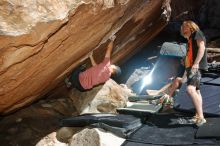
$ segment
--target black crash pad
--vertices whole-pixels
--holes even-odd
[[[143,101],[155,100],[160,98],[165,94],[161,94],[157,95],[140,95],[132,96],[128,97],[128,99],[130,102]]]
[[[88,126],[92,127],[101,128],[105,130],[109,131],[121,137],[126,137],[131,134],[131,133],[137,129],[142,125],[141,120],[140,118],[135,117],[131,115],[115,114],[105,114],[101,113],[99,114],[89,114],[77,116],[75,116],[61,120],[61,126],[68,127],[81,127]]]
[[[155,105],[156,104],[142,103],[134,102],[130,102],[127,107],[123,108],[117,108],[117,112],[121,113],[122,114],[129,114],[134,115],[139,117],[143,117],[153,114],[157,113],[162,109],[162,105],[161,104]]]
[[[196,134],[196,138],[213,138],[220,139],[220,118],[206,118],[207,122],[207,123],[200,127],[199,128]]]
[[[129,141],[125,141],[121,146],[159,146],[157,145],[149,144],[136,142]]]
[[[210,85],[203,84],[205,85],[201,85],[200,88],[201,94],[203,98],[203,109],[205,114],[208,115],[216,116],[220,116],[220,107],[219,109],[220,101],[220,86]],[[186,84],[183,84],[179,92],[175,98],[174,99],[174,109],[180,111],[185,112],[189,112],[191,113],[195,111],[194,107],[192,103],[191,97],[187,94],[186,89]]]
[[[216,86],[220,86],[220,77],[219,77],[217,78],[216,78],[212,80],[205,82],[205,84],[216,85]]]
[[[209,139],[197,139],[195,138],[195,134],[197,130],[197,127],[193,124],[188,124],[186,123],[184,124],[180,122],[180,119],[187,119],[189,115],[187,114],[171,114],[167,113],[163,114],[159,113],[158,114],[152,115],[146,122],[143,126],[131,134],[124,143],[123,146],[131,146],[131,144],[136,144],[142,146],[150,144],[155,145],[195,145],[219,145],[220,141],[219,140]]]

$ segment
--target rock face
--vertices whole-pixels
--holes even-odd
[[[207,41],[212,41],[220,37],[220,10],[219,12],[220,6],[220,1],[218,0],[199,0],[195,1],[189,0],[172,0],[171,6],[172,10],[172,14],[171,21],[175,22],[187,20],[193,20],[197,22],[195,23],[198,23],[200,27],[205,34]],[[177,31],[179,31],[179,26],[178,29]]]
[[[103,57],[108,40],[108,38],[114,34],[117,36],[113,56],[113,62],[118,62],[125,58],[127,58],[137,52],[140,47],[144,45],[160,32],[166,24],[169,13],[170,15],[169,1],[165,0],[159,0],[155,1],[151,0],[94,0],[53,0],[55,1],[47,0],[22,1],[12,0],[2,0],[0,4],[0,71],[0,113],[2,114],[10,112],[22,107],[35,101],[62,82],[65,77],[73,69],[82,62],[88,62],[87,56],[90,51],[95,50],[94,55],[97,61],[100,61]],[[162,4],[166,1],[166,5]]]
[[[209,0],[204,0],[200,11],[199,19],[201,24],[204,29],[204,32],[206,36],[209,41],[214,40],[218,38],[219,40],[220,36],[220,10],[219,12],[220,6],[220,1],[216,0],[208,1]]]

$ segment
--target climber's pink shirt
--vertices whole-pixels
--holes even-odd
[[[110,77],[111,76],[110,67],[111,63],[110,65],[110,58],[105,58],[102,63],[96,65],[79,74],[79,79],[81,86],[85,89],[89,89],[93,88],[93,86],[106,82]]]

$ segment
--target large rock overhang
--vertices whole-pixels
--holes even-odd
[[[166,26],[169,15],[169,7],[166,0],[100,0],[88,0],[83,2],[79,1],[67,0],[52,2],[49,0],[42,2],[40,0],[30,1],[4,0],[0,2],[0,85],[0,113],[3,114],[14,111],[39,99],[49,91],[54,88],[78,65],[82,62],[87,61],[87,54],[94,49],[94,54],[97,62],[101,60],[105,52],[105,48],[108,42],[108,38],[113,34],[117,35],[114,46],[114,51],[112,55],[112,62],[117,63],[121,62],[130,57],[159,33]]]

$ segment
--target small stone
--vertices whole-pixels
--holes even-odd
[[[44,103],[46,104],[41,104],[42,107],[47,108],[52,108],[52,105],[50,104]]]
[[[18,123],[22,121],[23,119],[22,118],[18,118],[17,120],[16,118],[16,123]]]
[[[82,129],[83,128],[71,127],[64,127],[60,128],[56,133],[56,136],[57,140],[61,142],[68,143],[69,139],[76,133]]]

